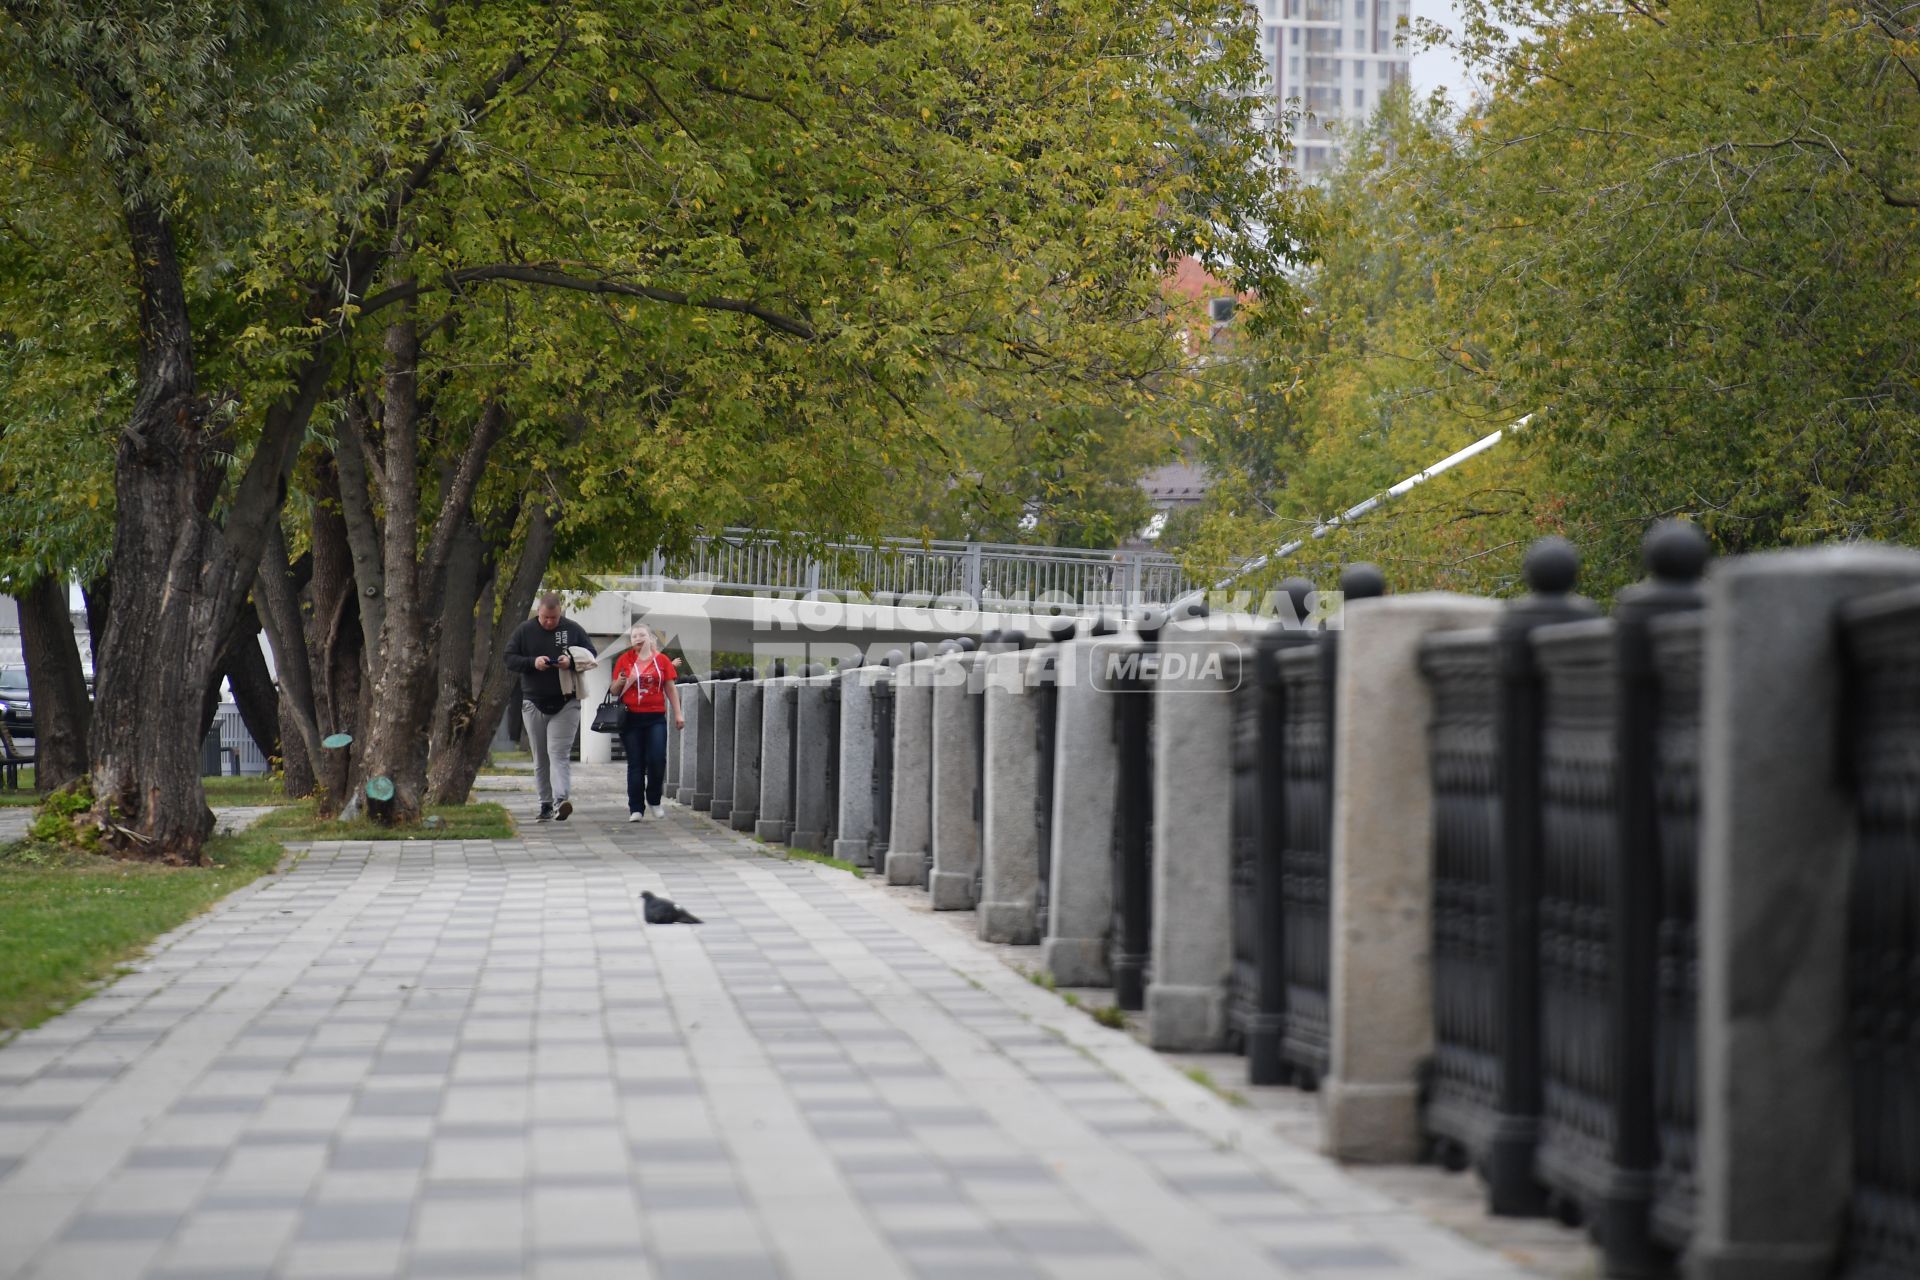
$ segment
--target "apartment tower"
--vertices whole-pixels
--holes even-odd
[[[1322,175],[1335,161],[1339,140],[1329,124],[1356,124],[1365,120],[1389,87],[1409,77],[1410,59],[1406,43],[1411,0],[1252,0],[1261,26],[1262,50],[1276,107],[1282,109],[1291,102],[1304,113],[1295,134],[1298,170],[1310,177]]]

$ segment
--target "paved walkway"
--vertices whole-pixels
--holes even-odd
[[[692,814],[629,826],[610,770],[589,770],[571,823],[534,825],[522,793],[522,839],[328,845],[162,941],[136,972],[62,1017],[0,1049],[0,1276],[228,1280],[250,1277],[822,1278],[913,1277],[1298,1277],[1304,1280],[1500,1280],[1522,1274],[1246,1119],[1151,1052],[1037,989],[939,919],[839,870],[782,860]],[[703,927],[643,927],[639,891],[663,890],[709,920]]]

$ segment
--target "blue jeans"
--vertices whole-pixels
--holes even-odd
[[[664,712],[629,712],[620,733],[626,758],[629,812],[642,812],[649,807],[659,807],[661,803],[667,752],[666,717]]]

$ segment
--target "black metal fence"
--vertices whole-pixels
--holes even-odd
[[[870,809],[872,821],[869,843],[869,865],[884,872],[891,839],[894,741],[896,700],[891,679],[874,681],[871,688],[872,762],[870,777]],[[897,667],[900,663],[889,658],[888,667]]]
[[[1701,1109],[1699,886],[1704,655],[1703,540],[1671,524],[1648,537],[1648,580],[1620,594],[1609,617],[1572,592],[1577,562],[1570,546],[1548,539],[1528,553],[1527,594],[1504,605],[1494,626],[1432,633],[1420,644],[1419,667],[1430,692],[1432,1050],[1421,1079],[1419,1124],[1434,1159],[1479,1172],[1495,1213],[1553,1212],[1592,1231],[1610,1276],[1671,1276],[1698,1232],[1698,1131]],[[1843,760],[1805,762],[1843,781],[1857,820],[1847,931],[1847,1033],[1852,1054],[1851,1197],[1838,1275],[1844,1280],[1920,1277],[1920,589],[1854,603],[1839,618],[1846,693]],[[1233,711],[1229,1023],[1253,1081],[1315,1087],[1330,1068],[1335,804],[1368,801],[1335,794],[1339,633],[1273,628],[1246,653]],[[1141,1010],[1150,976],[1155,813],[1154,700],[1147,663],[1109,667],[1114,744],[1108,957],[1118,1007]],[[1058,692],[1043,673],[1033,684],[1042,933],[1051,878]],[[874,696],[876,865],[883,865],[891,797],[894,690],[881,685]],[[1150,650],[1160,641],[1157,618],[1116,644]],[[1343,582],[1349,597],[1379,593],[1375,574]],[[976,716],[975,768],[984,766],[984,717]],[[987,650],[1024,646],[1024,637],[991,635]]]
[[[1044,936],[1049,929],[1052,870],[1052,834],[1055,792],[1058,701],[1059,657],[1048,653],[1036,660],[1040,665],[1031,693],[1035,700],[1035,729],[1036,781],[1034,807],[1037,861],[1037,886],[1036,915],[1040,932]]]
[[[1108,944],[1115,1003],[1121,1010],[1136,1011],[1144,1008],[1151,933],[1151,886],[1153,805],[1152,700],[1147,683],[1135,670],[1114,680],[1112,730],[1117,751],[1111,863],[1112,921]],[[1142,632],[1142,649],[1154,644],[1154,635]]]
[[[1592,1231],[1609,1277],[1673,1275],[1696,1230],[1700,970],[1697,911],[1704,542],[1681,526],[1663,526],[1648,538],[1649,581],[1622,594],[1610,619],[1553,623],[1553,616],[1579,612],[1564,549],[1529,564],[1533,594],[1510,605],[1500,627],[1428,636],[1420,660],[1432,694],[1434,1052],[1422,1102],[1422,1123],[1440,1159],[1479,1170],[1495,1212],[1551,1211]],[[1849,1019],[1853,1054],[1853,1187],[1840,1275],[1855,1280],[1920,1275],[1920,592],[1906,590],[1856,604],[1843,614],[1848,696],[1844,768],[1859,823],[1849,922]]]
[[[1845,1280],[1883,1280],[1920,1275],[1920,591],[1908,590],[1870,599],[1848,610],[1843,619],[1850,678],[1847,708],[1853,753],[1847,771],[1858,818],[1858,841],[1850,896],[1848,970],[1854,1110],[1852,1191],[1848,1211]]]

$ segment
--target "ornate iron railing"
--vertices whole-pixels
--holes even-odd
[[[1285,1023],[1279,1052],[1294,1081],[1313,1088],[1327,1069],[1330,1034],[1329,982],[1330,938],[1329,934],[1331,761],[1329,751],[1330,692],[1326,683],[1327,668],[1321,645],[1301,645],[1282,652],[1278,664],[1285,702],[1283,844],[1280,851],[1282,912],[1281,937],[1285,968]]]
[[[1700,981],[1697,922],[1699,766],[1702,631],[1698,612],[1662,619],[1650,627],[1657,684],[1657,710],[1653,734],[1654,797],[1658,885],[1654,954],[1656,964],[1653,1045],[1653,1102],[1656,1139],[1651,1229],[1655,1239],[1674,1252],[1683,1251],[1693,1232],[1695,1219],[1695,1151],[1698,1099],[1697,1011]]]
[[[1531,637],[1546,684],[1542,731],[1540,855],[1538,914],[1541,1018],[1542,1113],[1535,1172],[1567,1205],[1566,1218],[1585,1213],[1608,1192],[1618,1131],[1616,1111],[1619,1083],[1613,1060],[1615,1030],[1611,1023],[1612,957],[1616,919],[1612,877],[1620,855],[1617,816],[1617,676],[1612,622],[1600,621],[1542,628]]]
[[[695,539],[684,555],[657,552],[627,575],[630,579],[698,583],[719,594],[796,593],[827,592],[881,598],[908,596],[963,596],[973,601],[1049,601],[1065,606],[1095,607],[1124,604],[1166,604],[1194,586],[1173,556],[1153,551],[1109,550],[894,538],[867,543],[805,543],[765,531],[731,528]]]
[[[1910,590],[1869,600],[1847,611],[1845,630],[1852,675],[1848,701],[1852,749],[1849,764],[1859,822],[1850,896],[1848,985],[1853,1067],[1853,1180],[1842,1274],[1848,1280],[1883,1280],[1920,1275],[1920,592]]]
[[[1134,1012],[1144,1008],[1151,932],[1153,785],[1152,696],[1146,683],[1136,674],[1117,679],[1112,696],[1116,699],[1111,727],[1117,747],[1111,869],[1112,881],[1112,924],[1109,935],[1109,964],[1117,1007]],[[1152,644],[1152,636],[1143,636],[1143,643]]]
[[[1433,797],[1433,978],[1435,1043],[1424,1109],[1424,1124],[1442,1162],[1458,1168],[1479,1157],[1492,1132],[1498,1095],[1502,1028],[1498,1014],[1499,972],[1495,885],[1501,826],[1493,632],[1478,628],[1430,636],[1422,645],[1420,666],[1432,689],[1431,749]]]

